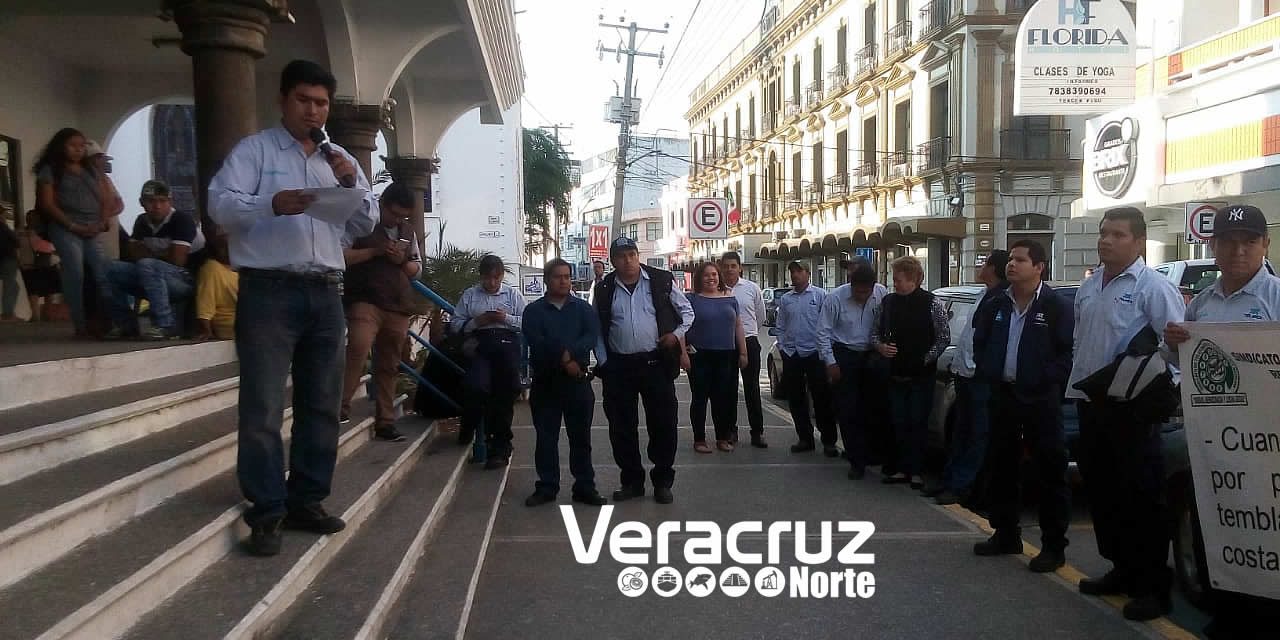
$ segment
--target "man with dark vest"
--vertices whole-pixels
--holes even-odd
[[[673,380],[678,376],[682,338],[694,321],[693,309],[670,272],[642,265],[635,240],[624,236],[614,240],[609,251],[614,270],[595,287],[593,303],[599,315],[605,354],[604,362],[596,369],[602,380],[604,410],[609,423],[610,438],[615,460],[620,469],[621,486],[613,495],[615,502],[643,496],[645,492],[644,469],[639,449],[637,400],[644,403],[649,440],[648,455],[653,467],[650,474],[656,501],[664,505],[672,502],[673,467],[677,446],[677,402]]]
[[[989,522],[995,531],[989,540],[975,544],[974,554],[985,556],[1022,553],[1023,545],[1019,526],[1020,496],[1020,471],[1024,447],[1029,452],[1039,486],[1039,522],[1042,539],[1041,551],[1029,564],[1030,570],[1041,574],[1054,571],[1065,564],[1066,534],[1070,518],[1070,497],[1066,476],[1068,461],[1061,406],[1063,388],[1072,368],[1074,317],[1071,303],[1041,281],[1047,258],[1044,248],[1033,240],[1023,239],[1011,245],[1005,273],[1010,286],[979,308],[974,319],[973,350],[976,368],[974,377],[990,385],[991,430],[987,463],[991,469]]]
[[[391,183],[379,198],[380,222],[370,235],[354,239],[345,237],[344,259],[346,263],[344,303],[348,328],[345,372],[340,419],[343,423],[349,420],[351,400],[358,386],[371,346],[373,350],[373,378],[376,389],[374,438],[388,441],[402,441],[406,437],[395,428],[394,395],[399,363],[412,312],[410,280],[418,275],[421,265],[417,244],[409,219],[413,204],[413,193],[401,183]]]

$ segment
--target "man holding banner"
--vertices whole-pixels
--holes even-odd
[[[1263,594],[1257,587],[1260,581],[1275,582],[1275,575],[1236,565],[1232,548],[1264,548],[1269,536],[1242,532],[1235,514],[1255,515],[1245,496],[1261,492],[1264,502],[1274,503],[1274,489],[1268,494],[1265,486],[1247,488],[1253,465],[1243,464],[1229,432],[1261,434],[1265,439],[1278,431],[1267,410],[1249,407],[1247,397],[1239,398],[1240,405],[1226,410],[1246,414],[1238,424],[1222,413],[1224,406],[1201,399],[1215,397],[1213,392],[1248,391],[1238,375],[1229,377],[1239,388],[1201,389],[1201,380],[1210,369],[1235,372],[1240,354],[1215,342],[1222,332],[1234,333],[1243,347],[1277,344],[1278,326],[1267,337],[1226,327],[1212,328],[1170,323],[1165,330],[1166,343],[1175,348],[1199,337],[1195,349],[1180,349],[1184,371],[1191,372],[1192,380],[1184,382],[1184,408],[1193,476],[1205,540],[1205,554],[1212,582],[1229,590],[1215,592],[1215,617],[1205,631],[1208,638],[1260,638],[1275,631],[1277,601],[1243,594]],[[1213,285],[1198,295],[1187,309],[1186,321],[1198,323],[1280,322],[1280,279],[1270,274],[1264,262],[1270,245],[1265,216],[1253,206],[1228,206],[1215,215],[1211,244],[1221,275]],[[1266,369],[1270,374],[1271,388],[1275,388],[1276,369]],[[1264,460],[1260,480],[1270,477]],[[1214,361],[1226,366],[1208,367]]]

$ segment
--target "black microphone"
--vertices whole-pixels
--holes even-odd
[[[318,147],[325,156],[327,160],[332,161],[336,154],[329,142],[327,140],[324,132],[319,128],[311,128],[309,134],[311,141],[318,146]],[[355,175],[337,176],[341,186],[351,188],[355,186],[356,180]]]

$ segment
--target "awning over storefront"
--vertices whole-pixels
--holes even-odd
[[[910,218],[897,218],[887,221],[880,228],[880,235],[892,241],[895,236],[906,237],[925,237],[930,236],[954,238],[962,238],[966,236],[967,230],[966,219],[961,217],[914,217]]]

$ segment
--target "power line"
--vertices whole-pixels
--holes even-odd
[[[675,61],[685,37],[693,20],[702,4],[702,0],[697,1],[683,28],[671,55],[672,62]],[[660,74],[659,78],[655,84],[653,93],[651,98],[657,96],[668,71],[672,65],[666,65]],[[653,102],[652,99],[645,106],[640,119],[643,120],[643,116],[647,113]]]

